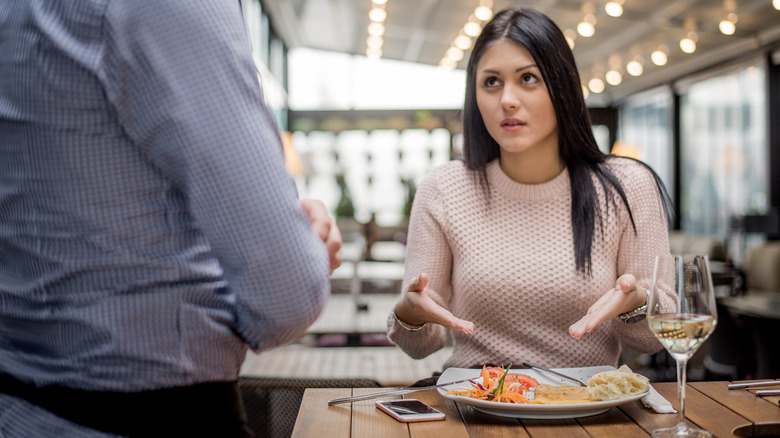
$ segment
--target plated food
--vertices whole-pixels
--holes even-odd
[[[594,374],[588,381],[588,390],[591,399],[598,400],[613,400],[620,399],[647,392],[650,386],[649,379],[641,374],[635,373],[626,365],[623,365],[615,371],[606,371]]]
[[[473,383],[471,388],[458,388],[449,390],[447,394],[500,403],[543,404],[568,404],[589,403],[622,399],[646,393],[649,389],[649,379],[630,370],[631,369],[624,365],[619,368],[595,373],[589,378],[587,387],[548,384],[542,383],[527,374],[512,372],[501,367],[483,367],[480,374],[482,381]]]
[[[500,402],[448,393],[453,390],[471,390],[462,383],[447,385],[447,382],[453,382],[464,379],[471,380],[482,383],[482,369],[450,367],[444,370],[436,383],[445,385],[436,389],[442,396],[460,404],[467,405],[476,410],[487,414],[514,418],[535,419],[563,419],[576,418],[600,414],[607,411],[612,407],[634,402],[648,395],[657,394],[651,385],[646,392],[614,400],[579,402],[571,402],[570,397],[565,397],[566,401],[560,401],[556,403],[524,403]],[[587,383],[591,377],[598,373],[608,371],[616,371],[614,366],[600,366],[565,368],[555,368],[554,370]],[[508,369],[508,373],[523,374],[538,381],[540,385],[548,385],[552,387],[562,388],[567,380],[559,378],[552,374],[530,369]]]

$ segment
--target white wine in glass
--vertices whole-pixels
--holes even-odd
[[[672,427],[653,431],[652,437],[712,437],[709,432],[694,427],[686,422],[684,414],[685,402],[686,368],[687,362],[710,335],[717,325],[716,304],[708,257],[704,255],[681,256],[675,255],[670,257],[656,257],[652,285],[647,308],[649,327],[677,363],[677,377],[679,401],[679,419],[677,424]],[[662,296],[676,300],[674,309],[669,312],[669,305],[661,306]],[[671,284],[665,281],[666,277],[673,280]],[[664,275],[671,271],[674,275]]]

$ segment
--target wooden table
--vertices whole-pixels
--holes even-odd
[[[455,403],[443,397],[435,389],[408,394],[406,398],[418,398],[448,415],[445,421],[406,424],[398,422],[375,408],[372,400],[332,406],[326,404],[330,399],[379,391],[374,389],[343,389],[306,389],[292,436],[296,438],[306,437],[323,438],[443,437],[448,438],[487,437],[595,437],[610,436],[647,437],[653,429],[673,426],[677,420],[677,414],[657,414],[637,401],[613,408],[603,414],[575,419],[549,420],[521,420],[483,414],[466,405]],[[689,421],[713,433],[714,437],[727,437],[772,436],[780,434],[780,396],[756,397],[753,390],[727,390],[727,382],[695,382],[688,385],[686,401],[686,416]],[[678,408],[675,382],[653,384],[656,390]]]

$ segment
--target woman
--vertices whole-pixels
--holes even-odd
[[[455,352],[444,366],[477,367],[485,364],[508,365],[529,361],[553,367],[617,365],[621,341],[641,352],[653,352],[662,348],[645,324],[625,323],[637,320],[631,313],[641,314],[647,299],[645,288],[650,288],[654,256],[669,254],[666,195],[662,184],[653,171],[638,161],[606,155],[600,152],[593,136],[574,58],[559,28],[546,16],[530,9],[512,9],[499,12],[486,26],[476,42],[468,64],[464,120],[464,162],[450,162],[434,170],[418,188],[411,216],[403,293],[388,320],[388,337],[414,359],[424,357],[443,347],[452,333]],[[661,307],[672,308],[674,299],[670,296],[661,299]]]

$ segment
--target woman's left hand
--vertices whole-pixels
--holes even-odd
[[[630,274],[624,274],[617,279],[615,286],[599,298],[588,310],[587,314],[569,327],[569,333],[574,337],[578,339],[595,328],[598,324],[641,306],[646,302],[646,296],[636,285],[636,280],[634,276]]]

